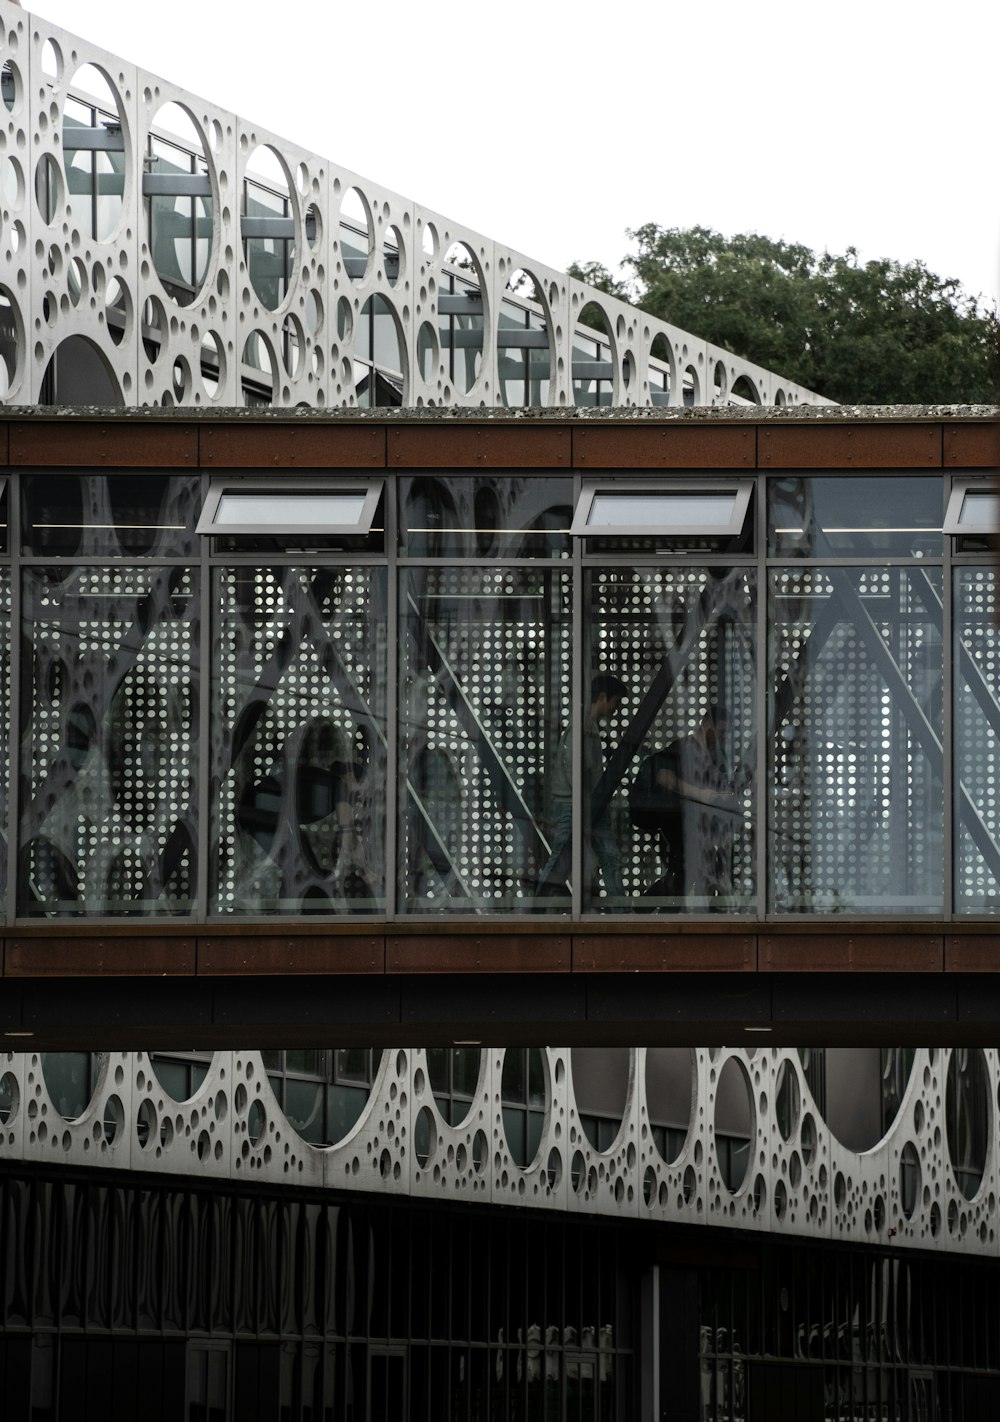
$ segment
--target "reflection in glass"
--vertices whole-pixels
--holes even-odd
[[[872,554],[895,557],[940,557],[943,549],[943,484],[940,476],[922,476],[909,473],[904,478],[879,475],[825,477],[790,476],[768,480],[768,551],[771,556],[817,558]]]
[[[406,477],[400,481],[400,549],[408,557],[498,558],[569,557],[572,481],[567,478],[493,475],[485,477]]]
[[[674,528],[705,527],[709,529],[725,528],[731,523],[738,495],[735,491],[699,494],[659,492],[641,493],[595,492],[587,517],[587,526],[605,529],[660,526],[667,532]]]
[[[196,871],[197,691],[197,579],[190,570],[174,567],[81,567],[66,564],[22,569],[24,650],[21,669],[22,698],[27,717],[22,740],[18,904],[24,914],[169,914],[193,910]]]
[[[783,570],[772,573],[769,605],[770,797],[768,836],[772,907],[797,912],[892,911],[904,908],[939,913],[942,900],[942,701],[941,570],[892,568],[877,569],[839,568]]]
[[[23,552],[44,557],[101,558],[196,557],[195,527],[201,487],[196,477],[154,473],[93,474],[47,473],[23,477],[21,488],[21,519]]]
[[[400,779],[400,904],[409,911],[501,911],[509,905],[530,906],[536,877],[549,855],[553,808],[547,769],[555,754],[561,726],[568,721],[571,629],[569,575],[558,568],[539,565],[529,568],[432,567],[407,569],[401,576]]]
[[[385,647],[385,570],[346,567],[258,568],[244,566],[216,570],[214,589],[217,621],[212,700],[217,814],[212,904],[218,912],[372,912],[384,908],[386,651]]]
[[[588,574],[587,597],[591,664],[622,678],[628,693],[608,722],[601,753],[584,756],[583,819],[590,849],[585,856],[584,907],[627,907],[650,911],[747,911],[755,891],[750,796],[755,738],[755,579],[752,569],[657,567],[596,570]],[[608,890],[608,874],[594,875],[604,836],[614,846],[620,863],[623,899]]]
[[[953,735],[955,882],[955,912],[994,912],[1000,903],[1000,797],[997,792],[1000,781],[1000,636],[997,624],[996,574],[993,567],[963,567],[954,573],[954,692]]]

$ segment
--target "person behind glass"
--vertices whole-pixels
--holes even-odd
[[[725,756],[725,738],[731,718],[726,706],[710,705],[697,731],[674,741],[651,757],[652,800],[665,876],[648,891],[663,897],[718,897],[732,892],[734,833],[742,822],[741,792],[747,781],[743,774],[732,776]]]
[[[571,726],[561,735],[552,771],[552,792],[554,823],[551,853],[538,879],[538,892],[542,894],[563,894],[571,866],[573,737]],[[604,771],[604,753],[600,727],[612,718],[628,692],[627,684],[615,675],[602,671],[593,675],[590,686],[590,709],[583,728],[583,759],[584,785],[588,794],[592,794]],[[606,894],[612,898],[624,897],[619,848],[611,831],[610,804],[590,818],[590,842],[601,870]]]

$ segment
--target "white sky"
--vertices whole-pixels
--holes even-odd
[[[27,0],[24,7],[329,159],[554,267],[593,258],[615,267],[628,246],[624,230],[651,220],[665,226],[708,225],[729,234],[749,230],[835,252],[854,244],[863,257],[915,258],[995,301],[1000,285],[1000,150],[995,94],[1000,18],[998,0],[845,0],[762,7],[735,0],[671,4],[664,0],[564,0],[430,7],[407,0],[270,0],[164,0]]]

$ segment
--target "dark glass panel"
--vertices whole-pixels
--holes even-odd
[[[84,558],[191,557],[196,554],[195,526],[200,503],[200,481],[196,476],[146,473],[104,475],[91,473],[48,473],[23,476],[21,487],[22,544],[24,552],[35,556]]]
[[[941,476],[909,475],[892,477],[877,475],[830,477],[785,476],[768,480],[768,551],[770,556],[827,559],[833,556],[940,557],[943,550],[944,484]]]
[[[566,478],[544,477],[534,473],[523,476],[413,476],[399,480],[400,549],[410,557],[530,558],[570,556],[569,526],[572,520],[572,481]]]

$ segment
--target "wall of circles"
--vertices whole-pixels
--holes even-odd
[[[318,1147],[301,1138],[280,1107],[259,1052],[216,1052],[188,1100],[173,1099],[145,1053],[99,1053],[83,1114],[68,1119],[54,1070],[41,1054],[0,1053],[0,1158],[329,1188],[477,1201],[992,1256],[1000,1252],[997,1212],[998,1052],[994,1049],[920,1049],[907,1054],[888,1122],[871,1109],[873,1089],[903,1058],[862,1048],[827,1053],[825,1114],[809,1086],[808,1054],[787,1049],[476,1049],[463,1057],[464,1097],[442,1098],[428,1054],[420,1049],[384,1050],[362,1108],[335,1143]]]
[[[9,3],[0,1],[0,404],[53,403],[54,373],[59,403],[231,407],[247,404],[321,408],[398,402],[407,407],[594,404],[598,365],[604,402],[619,406],[686,403],[706,406],[741,399],[763,404],[829,403],[786,380],[526,257],[141,70]],[[586,307],[593,307],[601,330],[599,350],[585,348],[596,332],[576,333]],[[510,335],[508,315],[524,306],[526,330]],[[521,383],[505,374],[520,361],[526,375]]]

